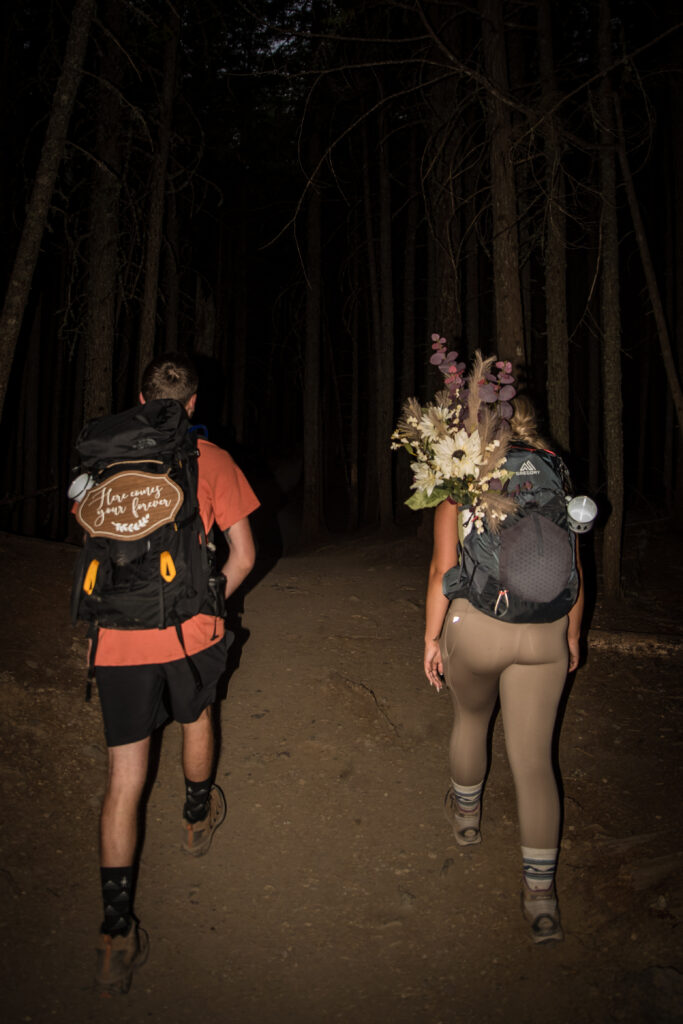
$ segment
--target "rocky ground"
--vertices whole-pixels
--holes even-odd
[[[566,940],[546,948],[532,945],[520,912],[518,837],[512,783],[504,754],[502,722],[495,723],[481,847],[460,849],[442,816],[451,710],[449,697],[431,692],[421,673],[421,635],[428,542],[405,537],[344,539],[261,566],[243,602],[237,665],[219,707],[221,750],[218,779],[228,797],[228,817],[208,857],[194,862],[179,851],[181,792],[178,727],[170,724],[159,737],[149,791],[136,909],[151,938],[151,955],[126,997],[105,1000],[93,992],[94,940],[100,914],[97,861],[97,812],[104,784],[106,754],[97,701],[83,702],[84,633],[67,619],[73,547],[4,535],[0,537],[4,596],[1,624],[0,725],[3,828],[0,841],[0,959],[4,1019],[10,1022],[129,1022],[272,1024],[279,1021],[430,1024],[462,1022],[670,1022],[683,1020],[683,855],[681,849],[681,726],[683,718],[680,540],[654,535],[629,548],[626,601],[616,610],[590,601],[587,656],[566,693],[557,748],[564,800],[563,842],[558,881]],[[589,540],[584,547],[591,593],[596,593]]]

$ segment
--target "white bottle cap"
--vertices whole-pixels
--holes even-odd
[[[68,489],[67,495],[69,499],[79,502],[83,499],[88,490],[92,487],[94,482],[91,476],[87,473],[83,473],[76,477],[71,484]]]

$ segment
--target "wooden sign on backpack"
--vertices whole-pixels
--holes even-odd
[[[173,522],[183,502],[183,490],[166,474],[153,474],[136,471],[124,471],[110,477],[100,484],[90,489],[77,507],[76,517],[81,526],[93,537],[102,537],[125,541],[143,538],[167,523]]]

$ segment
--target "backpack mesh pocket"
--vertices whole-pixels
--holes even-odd
[[[522,519],[500,532],[499,575],[501,586],[523,600],[533,602],[550,602],[559,595],[566,586],[572,571],[573,561],[570,539],[566,530],[540,514],[526,513]]]

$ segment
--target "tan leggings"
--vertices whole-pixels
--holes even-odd
[[[484,779],[487,767],[487,735],[490,719],[499,696],[507,754],[515,785],[522,846],[551,850],[558,845],[560,812],[558,791],[551,760],[551,746],[558,705],[565,684],[568,662],[566,617],[553,623],[535,624],[511,624],[489,617],[471,606],[464,598],[450,603],[440,640],[445,676],[454,704],[454,722],[450,744],[450,768],[453,781],[464,786],[476,785]]]

